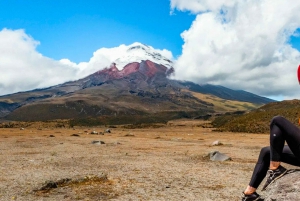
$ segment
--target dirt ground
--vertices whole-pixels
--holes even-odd
[[[23,130],[15,128],[0,129],[0,200],[46,200],[156,200],[197,200],[201,201],[216,200],[240,200],[239,196],[248,183],[261,147],[268,145],[268,135],[260,134],[214,132],[212,128],[203,128],[207,121],[172,121],[169,124],[159,128],[139,128],[131,129],[120,127],[110,128],[111,132],[103,135],[96,135],[86,134],[94,131],[101,132],[105,131],[107,127],[81,128],[45,128],[41,129],[33,128],[27,128]],[[215,149],[231,157],[233,161],[219,162],[213,162],[202,157]],[[63,183],[56,188],[43,190],[42,187],[51,181],[56,182],[63,179],[70,179],[74,182]],[[216,146],[210,146],[217,139],[224,145]],[[106,144],[93,144],[92,141],[102,141]],[[80,136],[71,136],[75,134]]]

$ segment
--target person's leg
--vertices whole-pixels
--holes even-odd
[[[286,119],[280,116],[277,116],[272,119],[270,126],[270,147],[266,147],[261,150],[258,161],[255,167],[253,172],[252,177],[248,186],[244,192],[244,196],[243,200],[249,200],[245,198],[248,195],[256,195],[257,198],[259,198],[259,194],[256,194],[256,190],[266,175],[269,169],[274,170],[280,167],[280,162],[285,162],[300,167],[300,129]],[[264,189],[273,181],[269,181],[263,188]],[[290,146],[284,146],[285,141]]]
[[[259,200],[260,198],[259,194],[256,193],[256,190],[266,175],[269,167],[270,161],[270,147],[265,147],[261,149],[257,163],[255,167],[249,184],[243,193],[242,198],[242,200]],[[295,166],[299,166],[300,168],[300,160],[295,156],[287,145],[285,145],[282,152],[281,157],[282,162],[284,162]]]
[[[266,147],[262,148],[259,155],[258,160],[256,164],[249,184],[244,192],[247,195],[254,193],[266,175],[267,172],[269,167],[270,161],[270,147]]]
[[[281,160],[282,162],[282,156],[284,144],[286,141],[288,145],[294,156],[300,160],[300,129],[289,121],[283,117],[279,116],[277,116],[272,119],[270,126],[270,148],[271,146],[270,158],[271,162],[270,163],[270,170],[274,170],[278,168],[280,165]]]
[[[270,147],[265,147],[261,149],[257,163],[255,167],[249,184],[244,193],[246,194],[250,194],[256,191],[256,190],[265,177],[269,168],[270,160]],[[289,147],[290,146],[285,145],[282,151],[281,158],[282,162],[284,162],[295,166],[299,166],[300,168],[300,161],[293,153]]]
[[[280,165],[283,160],[283,148],[285,142],[288,144],[290,153],[294,157],[296,162],[300,160],[300,129],[295,125],[283,117],[277,116],[272,119],[270,126],[270,164],[268,172],[268,176],[262,190],[264,190],[272,183],[286,174],[288,170]]]

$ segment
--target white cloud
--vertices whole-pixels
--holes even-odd
[[[36,51],[36,47],[39,43],[25,33],[24,30],[14,30],[3,29],[0,33],[0,72],[1,70],[0,79],[0,95],[37,88],[40,88],[56,84],[72,78],[77,69],[75,69],[66,65],[63,65],[59,62],[43,56]]]
[[[58,61],[52,59],[44,56],[37,51],[36,48],[39,42],[33,39],[33,38],[26,34],[24,30],[14,30],[4,29],[0,31],[0,95],[8,94],[23,91],[52,86],[63,83],[67,81],[79,79],[110,66],[116,59],[125,55],[128,48],[137,43],[128,46],[124,45],[120,45],[119,47],[111,48],[102,48],[94,52],[93,56],[89,62],[82,62],[77,64],[67,59],[62,59]],[[167,58],[172,59],[172,53],[167,50],[158,50],[148,46],[152,50],[158,52]]]
[[[272,0],[263,0],[259,1],[255,0],[240,1],[236,0],[221,0],[217,1],[203,0],[171,0],[171,8],[184,11],[190,11],[194,13],[198,13],[196,18],[189,30],[183,32],[182,35],[184,42],[182,54],[175,63],[175,78],[189,80],[199,83],[206,83],[219,84],[230,88],[246,90],[258,94],[266,96],[280,96],[286,98],[300,98],[300,88],[296,76],[296,72],[300,59],[300,54],[298,50],[292,48],[288,42],[289,38],[300,26],[300,1]]]
[[[213,0],[215,1],[209,0],[171,0],[171,8],[172,10],[176,9],[184,11],[190,11],[194,13],[197,13],[209,11],[217,11],[225,7],[230,7],[234,5],[239,0]]]

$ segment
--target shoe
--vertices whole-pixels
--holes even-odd
[[[288,170],[280,165],[276,170],[268,170],[268,174],[269,174],[267,178],[267,180],[265,184],[262,189],[262,191],[266,190],[267,187],[275,181],[280,178],[286,174]]]
[[[264,199],[261,199],[260,195],[255,192],[249,195],[244,195],[246,194],[242,193],[242,201],[259,201]]]

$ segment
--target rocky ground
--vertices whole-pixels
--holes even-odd
[[[268,145],[268,135],[264,134],[231,133],[219,132],[214,132],[212,128],[202,128],[208,122],[196,121],[175,121],[159,128],[110,128],[111,132],[103,135],[97,135],[87,134],[93,131],[104,132],[107,127],[83,128],[45,128],[41,129],[33,128],[20,129],[12,128],[0,129],[0,200],[85,200],[172,200],[176,201],[181,200],[240,200],[239,196],[248,183],[254,166],[261,147]],[[231,157],[233,161],[219,162],[210,161],[202,157],[215,149]],[[210,146],[217,139],[224,145]],[[102,141],[106,144],[96,143],[91,143],[95,141]]]

